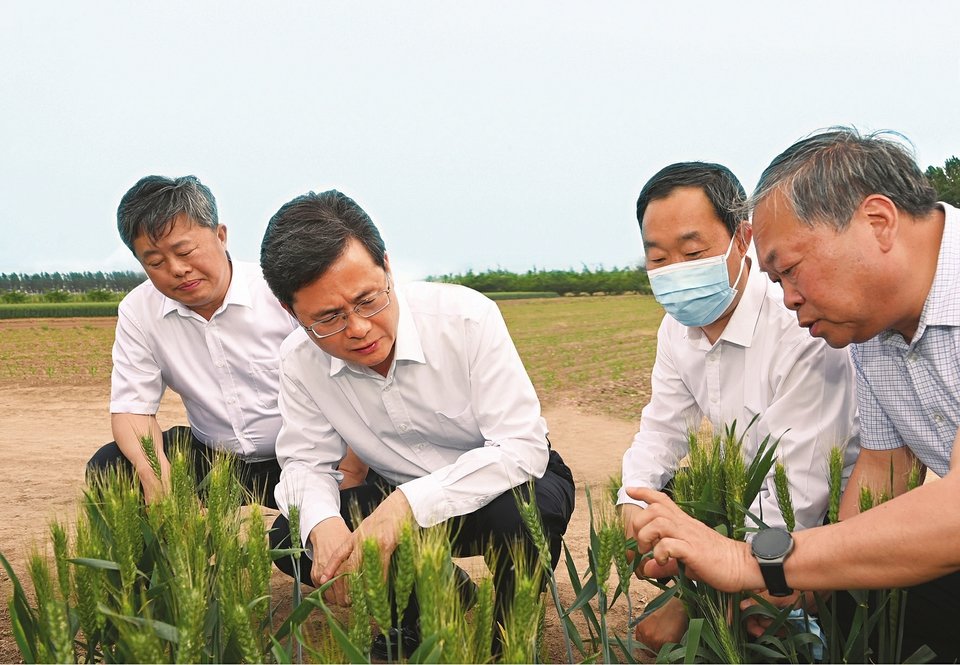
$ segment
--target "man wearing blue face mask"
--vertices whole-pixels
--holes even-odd
[[[689,162],[670,165],[653,176],[640,192],[637,209],[650,283],[656,299],[667,312],[660,326],[650,402],[643,410],[639,430],[623,459],[623,485],[618,498],[630,538],[631,515],[645,506],[626,495],[625,487],[665,488],[688,451],[688,432],[708,420],[716,432],[735,421],[741,430],[757,416],[744,441],[744,455],[753,458],[766,435],[779,440],[778,455],[787,469],[798,530],[822,524],[829,502],[827,460],[830,447],[846,445],[846,476],[851,470],[859,450],[854,371],[847,353],[810,336],[782,302],[782,292],[767,280],[747,254],[751,236],[751,225],[738,215],[746,198],[742,185],[727,168],[713,163]],[[688,621],[681,603],[675,600],[637,625],[637,638],[652,649],[680,639]],[[750,510],[768,526],[783,527],[771,472]]]

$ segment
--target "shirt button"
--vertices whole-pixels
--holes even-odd
[[[937,413],[933,415],[933,417],[934,421],[938,424],[942,423],[944,419],[944,417],[939,413]]]
[[[219,368],[220,368],[224,367],[225,363],[221,360],[216,362],[216,366]]]
[[[236,402],[235,398],[231,397],[227,399],[227,403],[229,404],[233,404]]]
[[[408,425],[404,423],[399,426],[399,430],[402,432],[406,432],[408,428]]]

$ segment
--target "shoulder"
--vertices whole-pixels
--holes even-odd
[[[280,355],[281,359],[286,360],[291,357],[300,355],[309,350],[314,346],[307,334],[302,328],[297,328],[288,335],[283,341],[280,346]]]
[[[129,292],[120,302],[118,310],[121,315],[133,316],[139,320],[143,319],[148,313],[153,312],[159,318],[161,314],[161,309],[166,299],[164,295],[160,293],[149,279],[145,280]]]
[[[467,287],[453,284],[430,282],[413,282],[399,288],[413,315],[480,320],[492,311],[498,311],[496,304],[488,297]]]

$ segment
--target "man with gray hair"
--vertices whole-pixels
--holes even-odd
[[[223,451],[235,457],[241,481],[254,498],[274,507],[273,490],[280,476],[274,447],[281,423],[277,402],[279,387],[279,344],[297,326],[270,292],[257,265],[231,260],[226,248],[227,228],[219,222],[213,193],[195,177],[146,176],[136,183],[122,198],[116,215],[119,233],[143,267],[149,279],[129,293],[120,304],[113,354],[110,411],[114,441],[102,447],[88,462],[88,476],[115,465],[132,467],[140,481],[147,503],[155,500],[169,487],[170,473],[167,451],[178,440],[188,445],[199,479],[209,470],[212,451]],[[168,386],[181,396],[190,424],[161,431],[155,413]],[[143,436],[150,435],[157,446],[162,478],[157,478],[140,443]]]
[[[656,562],[647,564],[648,574],[676,559],[687,563],[687,573],[725,590],[758,588],[774,574],[796,589],[887,588],[909,586],[903,642],[904,656],[926,643],[943,662],[960,657],[956,627],[960,621],[960,479],[957,441],[960,411],[960,210],[941,202],[910,153],[900,142],[885,134],[861,135],[854,130],[842,128],[821,132],[798,142],[774,159],[763,174],[753,198],[754,237],[761,267],[784,288],[784,303],[796,312],[800,325],[837,348],[850,345],[857,375],[862,450],[841,505],[841,524],[786,535],[772,532],[763,537],[766,551],[707,533],[660,494],[645,490],[629,490],[634,498],[651,502],[651,507],[633,522],[642,549],[654,551]],[[942,478],[906,493],[906,473],[916,461]],[[859,515],[857,495],[863,485],[896,498]]]

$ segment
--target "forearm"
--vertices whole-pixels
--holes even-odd
[[[883,588],[908,586],[939,577],[960,569],[960,511],[954,510],[960,495],[960,477],[949,473],[945,478],[924,486],[836,525],[809,530],[794,534],[796,547],[784,566],[787,583],[798,589]]]
[[[549,455],[546,440],[541,444],[520,445],[515,441],[503,444],[472,449],[461,455],[454,463],[399,486],[409,503],[415,520],[422,528],[432,526],[452,517],[473,512],[504,493],[544,475]]]
[[[164,471],[168,470],[168,462],[163,449],[163,435],[156,417],[151,415],[131,414],[122,414],[116,413],[111,415],[111,425],[113,435],[118,446],[125,457],[131,464],[141,479],[148,475],[155,478],[155,473],[143,447],[142,439],[147,436],[151,437],[158,458]]]

